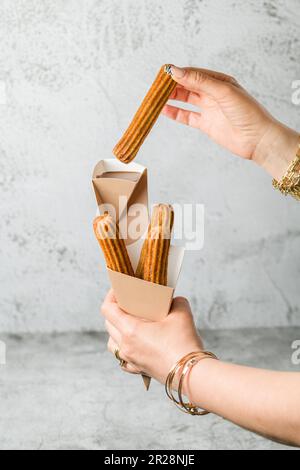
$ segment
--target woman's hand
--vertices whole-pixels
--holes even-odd
[[[170,99],[188,103],[201,108],[201,113],[182,109],[168,104],[163,108],[163,114],[168,117],[181,123],[200,129],[216,142],[235,154],[246,159],[251,159],[263,167],[277,179],[281,179],[291,161],[295,158],[299,136],[296,132],[288,128],[273,118],[264,107],[257,102],[234,78],[221,73],[203,69],[189,68],[179,68],[171,65],[172,78],[178,83]]]
[[[300,445],[300,414],[299,403],[300,373],[274,372],[230,364],[212,359],[208,359],[195,364],[184,383],[184,392],[188,397],[190,402],[206,410],[214,413],[245,428],[280,441]],[[113,353],[118,349],[120,357],[128,362],[122,369],[131,373],[143,373],[165,383],[169,371],[176,362],[190,352],[203,350],[203,344],[197,333],[188,301],[183,298],[175,298],[170,314],[161,322],[153,322],[142,320],[127,314],[119,308],[112,292],[109,292],[102,307],[102,312],[106,319],[106,326],[110,336],[108,344],[109,351]]]
[[[164,384],[168,374],[172,366],[180,359],[187,354],[193,351],[198,351],[203,349],[202,341],[197,333],[188,301],[182,297],[174,299],[170,314],[163,320],[159,322],[152,322],[144,320],[128,315],[118,307],[118,306],[111,290],[105,300],[102,307],[102,312],[106,319],[106,327],[110,336],[108,343],[108,350],[113,353],[118,349],[120,357],[127,362],[124,370],[131,373],[142,373],[154,378]]]

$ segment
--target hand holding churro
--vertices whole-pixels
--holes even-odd
[[[124,163],[129,163],[134,159],[147,136],[151,130],[164,106],[167,102],[172,92],[176,87],[176,83],[172,78],[169,72],[169,66],[165,64],[160,70],[157,76],[128,128],[113,150],[114,155],[121,161]]]

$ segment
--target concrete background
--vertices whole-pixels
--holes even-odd
[[[300,78],[300,10],[298,0],[259,1],[225,0],[146,0],[0,0],[0,332],[39,332],[93,330],[102,326],[98,316],[98,307],[108,285],[101,257],[91,230],[95,207],[90,181],[93,166],[99,159],[110,157],[112,148],[124,130],[161,64],[196,65],[224,71],[235,76],[280,119],[299,129],[299,107],[291,103],[292,82]],[[204,203],[206,210],[205,248],[200,252],[187,253],[178,292],[191,298],[200,326],[207,328],[267,327],[300,325],[299,295],[299,204],[273,192],[270,177],[248,162],[240,161],[219,148],[198,132],[175,124],[162,117],[140,152],[139,161],[149,167],[151,182],[151,200],[156,201]]]

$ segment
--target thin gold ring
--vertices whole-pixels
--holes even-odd
[[[115,349],[114,354],[117,360],[119,361],[120,367],[124,367],[126,366],[126,362],[125,360],[121,358],[119,353],[120,353],[119,349]]]

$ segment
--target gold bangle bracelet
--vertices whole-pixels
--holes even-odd
[[[282,194],[287,195],[292,195],[295,199],[300,200],[300,143],[295,159],[291,163],[286,173],[283,177],[280,182],[274,179],[273,182],[273,187],[279,190]]]
[[[166,380],[165,389],[167,395],[169,399],[175,403],[179,404],[179,403],[175,398],[172,391],[174,379],[178,373],[180,369],[185,365],[183,364],[192,358],[196,355],[200,353],[200,351],[198,352],[193,352],[189,354],[184,357],[173,366],[170,371]]]
[[[183,385],[185,378],[195,364],[205,359],[218,359],[213,353],[206,351],[199,351],[190,353],[184,357],[173,366],[168,375],[165,386],[166,393],[169,399],[183,412],[192,415],[202,416],[210,413],[205,410],[201,410],[200,407],[194,405],[188,402],[184,402],[182,395],[182,391]],[[180,370],[181,370],[177,393],[178,399],[175,398],[173,391],[173,386],[174,380]]]

